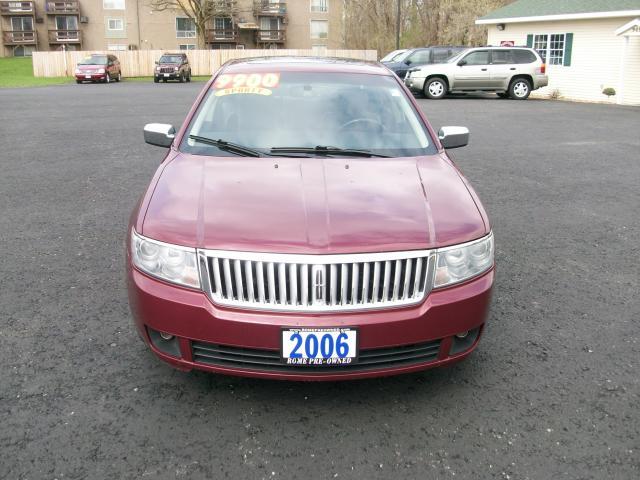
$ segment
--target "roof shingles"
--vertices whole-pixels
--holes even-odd
[[[634,10],[640,10],[640,0],[518,0],[477,19],[481,20],[504,19],[514,18],[538,16],[576,14],[586,13]]]

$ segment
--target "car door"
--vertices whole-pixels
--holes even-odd
[[[518,67],[515,61],[512,49],[496,49],[491,51],[490,58],[490,65],[489,69],[491,76],[491,88],[508,90],[509,79],[517,72]]]
[[[424,48],[426,49],[417,49],[413,52],[406,58],[404,62],[407,68],[403,67],[396,71],[396,74],[402,79],[405,75],[408,69],[411,68],[430,63],[430,49]]]
[[[116,75],[114,57],[110,55],[109,55],[107,59],[108,63],[107,62],[107,67],[109,74],[111,77],[115,77]]]
[[[487,50],[475,50],[462,57],[457,63],[453,75],[452,89],[473,90],[473,89],[490,88],[485,85],[490,82],[489,63],[490,57],[488,48]]]

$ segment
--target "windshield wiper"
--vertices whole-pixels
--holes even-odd
[[[218,147],[221,150],[240,155],[255,157],[260,157],[267,154],[254,149],[220,139],[216,140],[211,138],[194,135],[189,135],[189,138],[198,142]]]
[[[309,153],[333,155],[357,156],[364,157],[382,157],[387,158],[387,155],[377,154],[367,150],[351,149],[345,149],[337,147],[319,145],[315,147],[275,147],[270,150],[271,154],[285,153]]]

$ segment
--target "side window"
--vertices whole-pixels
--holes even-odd
[[[433,63],[441,63],[445,61],[447,59],[452,56],[453,52],[452,53],[451,49],[445,48],[434,48],[433,51]]]
[[[489,65],[489,51],[474,51],[463,58],[467,65]]]
[[[503,50],[492,50],[491,55],[491,64],[510,64],[514,63],[513,57],[512,55],[512,51],[507,49]]]
[[[513,50],[513,54],[515,63],[520,64],[525,64],[532,63],[536,61],[536,57],[532,51],[526,50]]]
[[[429,62],[429,51],[430,50],[427,49],[423,50],[419,50],[410,55],[409,58],[412,64],[424,64]]]

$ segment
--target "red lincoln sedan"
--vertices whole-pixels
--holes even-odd
[[[494,275],[494,241],[488,218],[475,192],[445,151],[468,144],[469,131],[463,127],[443,127],[436,134],[404,85],[393,73],[379,64],[341,59],[283,58],[243,59],[225,64],[204,87],[178,133],[171,125],[149,124],[144,129],[145,142],[168,148],[167,154],[132,214],[127,239],[127,264],[130,304],[139,334],[159,358],[182,370],[198,369],[225,374],[295,380],[335,380],[399,374],[452,363],[468,356],[477,344],[487,317]]]

